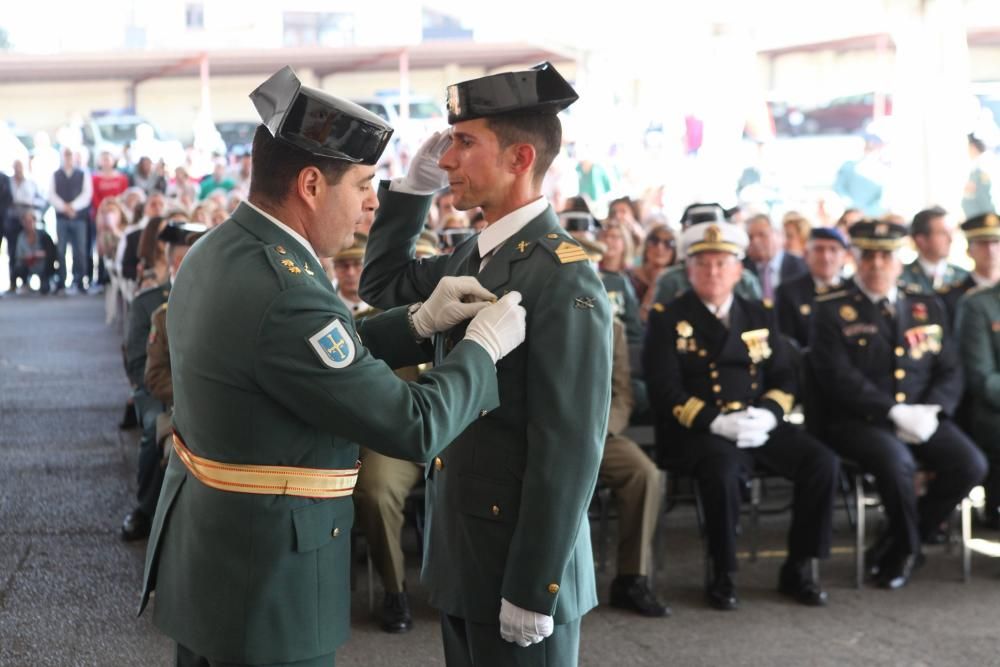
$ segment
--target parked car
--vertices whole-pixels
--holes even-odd
[[[117,156],[121,154],[123,147],[127,144],[131,146],[132,159],[136,160],[143,155],[150,157],[154,162],[163,159],[170,165],[183,164],[185,156],[183,147],[179,141],[168,137],[152,123],[142,116],[126,112],[106,112],[93,114],[82,123],[81,131],[83,144],[88,148],[93,162],[101,152],[106,150]]]
[[[825,104],[801,111],[800,134],[850,133],[863,131],[876,116],[875,110],[876,96],[873,92],[835,98]],[[888,94],[881,97],[883,107],[879,116],[890,116],[892,112],[892,101]]]
[[[25,136],[30,142],[31,138],[25,133],[21,132],[13,125],[0,121],[0,170],[9,175],[13,169],[12,165],[15,160],[20,160],[24,165],[28,165],[29,153],[29,147],[24,141]]]
[[[447,124],[443,108],[440,102],[425,96],[410,96],[408,102],[408,118],[405,122],[400,118],[401,103],[398,95],[379,95],[368,98],[357,98],[352,101],[385,120],[395,129],[393,143],[414,149],[433,132],[444,128]]]
[[[240,153],[249,154],[251,149],[254,135],[259,123],[251,121],[226,121],[216,123],[216,127],[226,147],[227,154]]]

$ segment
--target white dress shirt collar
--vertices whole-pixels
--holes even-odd
[[[481,258],[485,259],[506,241],[516,234],[535,218],[540,215],[548,208],[549,204],[546,197],[542,196],[537,199],[509,213],[490,225],[480,233],[478,240],[478,247]]]
[[[885,297],[891,305],[895,306],[898,296],[898,289],[894,284],[885,296],[877,295],[871,292],[865,287],[862,284],[860,280],[854,280],[859,289],[872,303],[877,305]]]
[[[717,306],[710,304],[707,302],[702,302],[708,310],[727,326],[729,326],[729,317],[732,306],[734,302],[734,297],[731,293],[728,298],[721,304]]]
[[[996,283],[996,282],[985,277],[974,271],[970,274],[977,287],[993,287]]]
[[[933,281],[944,279],[943,278],[948,266],[947,260],[942,260],[935,263],[930,262],[919,256],[918,262],[924,274]]]
[[[318,267],[320,265],[320,261],[318,256],[308,241],[298,233],[280,221],[275,217],[253,204],[247,200],[243,200],[245,204],[258,213],[277,226],[295,240],[311,255],[315,258]]]

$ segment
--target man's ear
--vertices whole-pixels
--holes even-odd
[[[308,166],[299,171],[296,183],[296,195],[312,210],[316,210],[316,201],[325,183],[325,179],[321,171],[316,166]]]
[[[530,174],[533,169],[536,159],[536,151],[534,146],[529,143],[516,143],[508,148],[509,156],[509,163],[508,167],[512,174],[519,175],[526,173]]]

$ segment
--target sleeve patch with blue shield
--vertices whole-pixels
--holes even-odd
[[[340,320],[335,318],[321,330],[308,338],[308,342],[323,364],[331,368],[336,369],[344,368],[352,363],[356,356],[356,348],[353,340]]]

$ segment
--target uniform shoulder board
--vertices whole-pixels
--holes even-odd
[[[830,301],[846,296],[849,293],[845,290],[839,290],[820,295],[815,296],[815,302],[820,303]]]
[[[922,294],[923,291],[919,285],[909,283],[903,286],[903,288],[906,293],[912,295],[917,295]]]
[[[265,253],[268,260],[283,287],[300,284],[310,276],[315,275],[313,269],[307,261],[302,260],[288,248],[280,243],[265,247]]]
[[[982,292],[990,288],[986,285],[976,285],[966,291],[964,296],[971,296]]]
[[[587,253],[577,241],[566,234],[550,233],[543,236],[540,240],[540,244],[550,252],[560,264],[566,264],[589,260]]]

